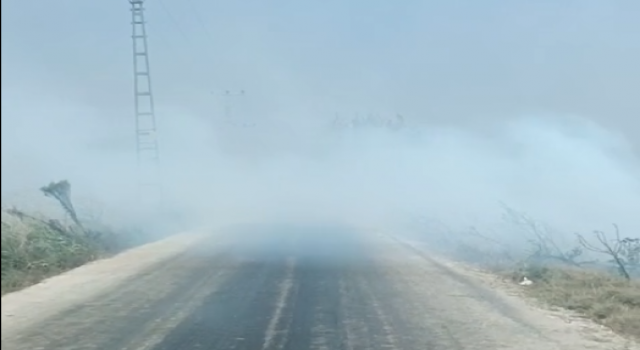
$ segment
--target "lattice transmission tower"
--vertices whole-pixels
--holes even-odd
[[[155,113],[150,72],[148,47],[144,11],[144,0],[129,0],[131,6],[132,20],[134,86],[135,125],[136,129],[136,145],[138,174],[138,191],[139,199],[144,203],[152,205],[160,205],[162,186],[160,170],[160,162]]]

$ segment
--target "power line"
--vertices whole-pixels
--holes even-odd
[[[209,62],[214,62],[209,51],[203,49],[203,45],[194,45],[194,43],[180,24],[176,19],[166,2],[162,0],[157,0],[170,21],[184,39],[187,44],[193,46],[199,46],[192,49],[191,52],[197,52],[199,49],[203,56],[207,58]],[[230,91],[226,91],[222,94],[223,100],[224,115],[228,122],[231,122],[232,114],[231,100],[237,97],[243,97],[245,94],[245,90],[232,92]],[[189,7],[195,20],[199,25],[203,34],[209,41],[214,42],[213,37],[201,15],[200,12],[193,2],[194,1],[189,1]],[[194,56],[190,55],[189,60],[195,62]],[[186,53],[186,50],[178,50],[182,53]]]
[[[196,51],[200,50],[207,59],[211,62],[212,58],[209,53],[209,52],[205,50],[201,50],[201,46],[196,45],[187,34],[187,33],[173,15],[170,9],[163,0],[157,0],[160,4],[163,10],[173,25],[184,39],[188,45],[192,46],[193,50],[191,51]],[[191,3],[191,9],[195,17],[197,22],[202,26],[205,35],[209,40],[213,41],[211,36],[201,17],[199,15],[195,6]],[[193,57],[190,58],[193,59]]]
[[[185,31],[182,28],[179,23],[171,13],[166,5],[163,0],[158,0],[158,1],[169,19],[176,28],[181,35],[187,42],[191,43],[188,36],[187,36]]]
[[[167,6],[165,1],[161,0],[157,0],[170,21],[184,39],[186,44],[192,46],[191,50],[176,50],[185,56],[185,58],[193,64],[198,66],[204,63],[201,58],[206,58],[206,67],[212,67],[211,63],[215,61],[211,55],[210,51],[202,48],[207,46],[205,45],[194,45],[194,41],[188,36],[186,32],[173,15],[169,6]],[[204,35],[211,43],[215,42],[197,7],[196,7],[192,1],[189,1],[189,7],[196,21],[201,26],[201,31]],[[230,115],[230,107],[228,102],[224,102],[225,115]],[[198,58],[191,54],[186,57],[188,53],[197,53],[201,53]]]
[[[190,6],[192,12],[197,21],[203,29],[203,31],[207,37],[208,41],[214,42],[213,37],[208,29],[208,27],[202,19],[197,8],[196,7],[193,2],[193,0],[187,0]]]

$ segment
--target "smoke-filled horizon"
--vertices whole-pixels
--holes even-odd
[[[254,1],[228,3],[193,1],[147,1],[151,58],[166,194],[174,207],[199,223],[261,219],[381,222],[419,214],[464,226],[471,221],[490,222],[500,219],[500,201],[568,231],[607,228],[614,222],[630,232],[640,230],[640,162],[638,158],[640,123],[640,2],[630,0],[604,3],[599,1],[516,3],[504,1],[461,1],[427,5],[420,2],[325,2],[316,4],[282,1],[268,5]],[[69,179],[74,196],[93,198],[128,212],[135,185],[135,168],[131,50],[128,3],[91,3],[69,0],[52,3],[7,1],[2,4],[2,202],[56,180]],[[398,113],[405,117],[405,129],[395,132],[384,130],[328,131],[336,113],[345,117],[374,113],[391,118]],[[247,129],[226,124],[221,92],[246,90],[246,96],[229,101],[233,123],[256,125]]]

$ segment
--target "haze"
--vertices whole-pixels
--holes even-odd
[[[419,214],[462,225],[472,221],[499,221],[500,201],[568,231],[607,228],[614,221],[625,231],[640,230],[640,166],[638,160],[640,121],[640,6],[638,0],[602,1],[388,1],[260,1],[148,0],[146,4],[152,75],[168,199],[195,224],[256,219],[350,221],[372,224],[397,220]],[[6,0],[2,5],[2,201],[16,202],[48,181],[70,179],[76,198],[84,196],[107,203],[118,212],[128,212],[135,183],[130,11],[128,2],[30,1]],[[326,131],[336,114],[350,118],[371,112],[392,119],[398,112],[406,119],[406,130],[396,133],[372,130],[337,134]],[[256,124],[251,128],[236,128],[225,123],[222,92],[246,90],[246,96],[229,101],[234,123]]]

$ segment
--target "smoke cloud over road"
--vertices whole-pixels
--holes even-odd
[[[194,1],[198,12],[181,11],[177,3],[166,1],[166,9],[155,2],[148,2],[152,70],[156,94],[165,195],[171,209],[190,226],[253,220],[297,221],[312,220],[384,224],[423,214],[454,225],[499,221],[502,202],[567,231],[608,227],[613,221],[629,232],[640,229],[640,167],[637,136],[640,46],[637,42],[640,28],[631,13],[640,13],[635,1],[625,1],[626,10],[591,0],[581,5],[510,5],[497,1],[481,9],[467,1],[468,8],[444,5],[344,5],[334,2],[305,9],[291,3],[279,11],[254,4],[250,13],[228,4],[223,11],[208,3]],[[32,203],[21,199],[25,190],[33,192],[51,180],[69,179],[75,199],[88,198],[99,201],[123,217],[134,214],[135,164],[128,13],[127,4],[91,4],[104,10],[104,22],[94,22],[81,33],[73,29],[89,22],[76,14],[89,5],[70,0],[66,6],[46,5],[36,13],[39,25],[22,32],[24,26],[12,19],[28,9],[17,3],[3,5],[2,120],[2,201]],[[400,113],[406,121],[401,129],[392,131],[385,128],[330,129],[336,113],[350,118],[371,112],[391,119]],[[246,90],[245,98],[233,100],[226,116],[219,92],[235,87]],[[235,39],[216,34],[234,18]],[[191,40],[178,40],[180,31]],[[323,24],[333,17],[334,27]]]

